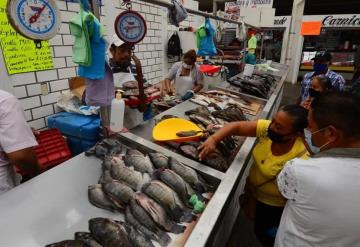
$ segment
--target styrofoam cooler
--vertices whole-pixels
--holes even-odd
[[[55,128],[59,129],[62,134],[66,137],[68,141],[68,145],[73,155],[76,155],[87,150],[93,146],[99,140],[100,128],[100,119],[98,115],[93,115],[87,116],[74,113],[62,112],[48,117],[48,124],[49,128]]]

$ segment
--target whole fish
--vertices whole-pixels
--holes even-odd
[[[186,222],[190,222],[195,219],[193,215],[192,215],[190,210],[186,208],[178,197],[176,193],[163,183],[157,180],[154,180],[149,183],[143,186],[142,191],[148,196],[153,199],[157,202],[165,209],[167,213],[175,222],[179,222],[183,221]]]
[[[154,246],[149,238],[144,234],[140,231],[135,228],[131,225],[130,224],[126,224],[125,227],[129,236],[129,238],[131,242],[132,247],[154,247]]]
[[[103,169],[101,176],[99,179],[98,183],[101,184],[105,183],[110,182],[114,179],[111,177],[110,170],[106,169]]]
[[[131,245],[126,230],[123,225],[119,224],[112,220],[107,218],[94,218],[89,220],[89,229],[91,233],[95,240],[99,242],[101,245],[109,247],[130,247]]]
[[[133,166],[135,169],[136,170],[142,173],[147,173],[152,174],[154,170],[153,166],[149,157],[148,156],[133,154],[127,154],[124,159],[125,164],[128,166]]]
[[[176,233],[176,234],[184,232],[184,231],[186,227],[177,224],[169,218],[166,212],[163,207],[162,207],[156,202],[144,194],[140,192],[137,192],[134,194],[134,198],[137,203],[151,216],[155,223],[163,229],[169,232]]]
[[[171,157],[170,158],[169,165],[171,170],[172,170],[180,176],[194,189],[200,193],[208,192],[207,191],[207,186],[200,176],[191,168],[184,165],[179,162],[175,159]]]
[[[136,229],[141,232],[147,237],[160,243],[162,247],[163,246],[167,246],[170,240],[167,239],[167,238],[163,240],[158,237],[155,233],[151,231],[147,228],[135,218],[133,214],[131,213],[130,206],[127,206],[125,212],[125,221]]]
[[[216,151],[210,154],[209,154],[204,158],[203,163],[217,170],[225,172],[228,168],[229,166],[226,159],[224,158],[218,150],[216,150]]]
[[[160,153],[154,152],[155,153],[150,153],[148,154],[150,158],[151,161],[155,167],[159,169],[160,168],[164,168],[168,167],[168,160],[167,156],[164,155]]]
[[[188,202],[191,196],[195,193],[188,183],[183,180],[180,176],[173,171],[169,169],[163,169],[155,171],[154,176],[157,176],[156,177],[167,185],[177,193],[184,204],[190,207],[189,202]]]
[[[143,184],[143,183],[147,182],[150,178],[148,174],[143,174],[140,172],[136,171],[131,168],[124,166],[119,165],[115,165],[113,164],[111,168],[111,172],[110,173],[113,178],[120,181],[125,183],[126,184],[134,190],[139,190]]]
[[[103,190],[107,196],[110,201],[118,207],[120,208],[124,208],[125,210],[125,206],[133,196],[134,192],[130,187],[125,184],[121,182],[116,180],[112,180],[111,182],[106,182],[108,183],[103,184]]]
[[[144,156],[144,154],[138,150],[136,149],[128,149],[126,153],[126,155],[137,155]]]
[[[79,240],[86,244],[87,247],[102,247],[92,236],[89,232],[76,232],[75,235],[75,240]]]
[[[110,201],[107,197],[102,188],[102,185],[100,184],[95,184],[97,185],[92,185],[88,186],[88,198],[90,203],[97,207],[108,210],[113,211],[115,211],[121,209],[123,208],[119,208]]]
[[[131,212],[135,219],[152,232],[155,233],[158,238],[159,243],[163,246],[164,245],[166,246],[171,240],[170,236],[165,232],[159,228],[148,213],[133,199],[132,199],[129,204]]]
[[[198,160],[198,149],[195,147],[191,145],[190,145],[185,144],[180,146],[180,150],[184,153],[184,155],[195,160]]]
[[[78,240],[65,240],[63,241],[46,245],[45,247],[88,247],[88,245],[82,241]]]

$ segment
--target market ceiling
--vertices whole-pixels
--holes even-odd
[[[315,15],[338,14],[353,14],[360,13],[360,0],[340,0],[342,1],[336,0],[306,0],[304,14],[307,15]],[[276,16],[287,15],[291,15],[293,0],[273,0],[273,7],[276,8]],[[196,0],[200,2],[199,3],[200,10],[212,12],[212,0]],[[220,9],[224,10],[224,4],[219,4]],[[231,2],[230,0],[226,2]],[[237,1],[233,0],[231,1]]]

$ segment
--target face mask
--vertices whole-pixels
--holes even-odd
[[[324,64],[315,63],[313,66],[313,68],[315,72],[315,74],[319,74],[323,72],[326,72],[327,68],[327,66],[328,65]]]
[[[321,92],[319,91],[317,91],[311,88],[309,88],[309,96],[313,98],[315,98],[321,95]]]
[[[183,65],[182,65],[184,69],[190,69],[194,66],[183,63]]]
[[[268,129],[268,136],[271,141],[275,143],[282,143],[284,142],[283,137],[284,139],[284,135],[282,135],[276,132],[269,128]]]
[[[328,127],[324,127],[324,128],[318,130],[314,132],[309,131],[308,129],[304,129],[304,132],[305,140],[307,143],[310,150],[313,154],[316,154],[320,152],[322,148],[329,144],[330,142],[325,143],[325,144],[320,147],[315,146],[312,142],[312,135],[313,135],[327,128]]]

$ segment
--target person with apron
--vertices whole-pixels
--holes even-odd
[[[113,75],[114,81],[114,85],[116,89],[122,89],[125,82],[137,82],[135,78],[136,76],[136,67],[131,64],[131,46],[119,39],[117,35],[114,33],[109,49],[109,55],[110,57],[109,62]],[[140,124],[144,121],[144,113],[136,109],[127,106],[125,107],[124,122],[124,127],[130,129]]]
[[[21,176],[15,172],[15,168],[13,164],[17,165],[31,177],[32,177],[40,173],[40,169],[38,165],[36,157],[32,147],[38,145],[30,127],[28,125],[25,118],[25,114],[19,102],[15,96],[0,89],[0,194],[1,194],[20,184]]]
[[[175,88],[175,92],[176,96],[184,100],[190,99],[192,96],[203,88],[203,84],[204,76],[202,72],[201,73],[200,68],[196,63],[196,54],[195,50],[190,50],[183,55],[183,61],[178,62],[173,65],[170,70],[164,81],[163,93],[169,94],[173,94],[173,89],[171,84],[172,80]]]

